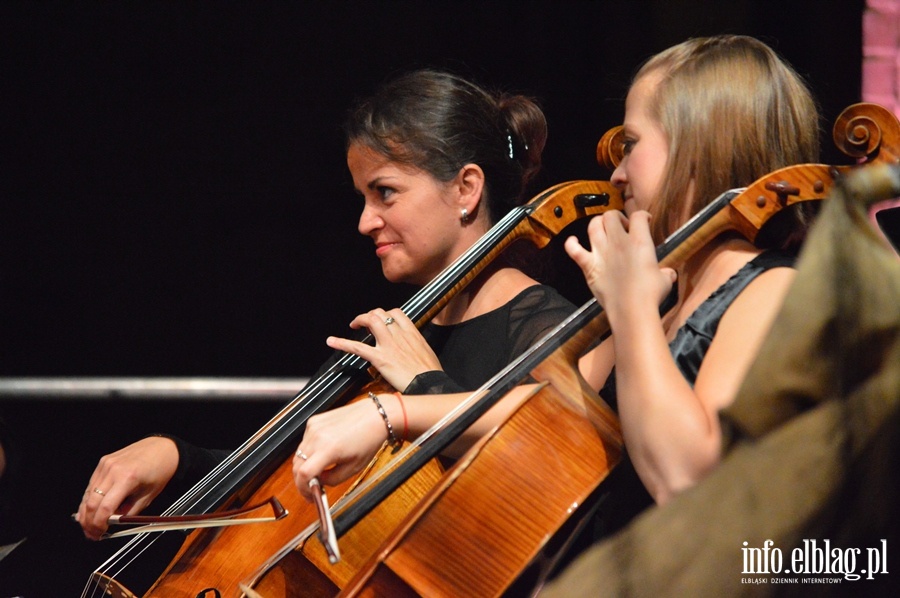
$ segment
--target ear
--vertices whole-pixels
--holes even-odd
[[[485,176],[481,167],[474,163],[470,163],[463,166],[460,170],[456,179],[456,183],[459,195],[458,196],[459,208],[467,210],[471,218],[476,217],[482,200],[485,184]]]

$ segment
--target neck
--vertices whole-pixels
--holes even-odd
[[[744,238],[734,234],[727,233],[705,246],[687,261],[678,271],[678,303],[674,309],[670,310],[664,319],[666,329],[672,332],[682,325],[685,319],[708,297],[743,266],[762,251]]]
[[[488,265],[463,289],[450,299],[446,306],[434,318],[434,323],[441,325],[452,325],[471,317],[470,311],[475,300],[487,281],[497,273],[502,267],[498,262],[503,261],[498,259]]]
[[[526,288],[538,283],[517,269],[511,266],[501,258],[488,266],[463,290],[452,299],[434,319],[435,323],[441,325],[453,325],[490,312],[505,305]]]

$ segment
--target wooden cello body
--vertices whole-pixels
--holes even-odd
[[[590,342],[610,332],[604,313],[589,302],[578,312],[586,315],[563,324],[547,337],[557,337],[545,351],[538,345],[533,350],[547,354],[534,365],[524,364],[517,376],[529,375],[541,383],[507,420],[473,447],[411,513],[373,559],[349,584],[340,596],[497,596],[513,591],[515,595],[539,590],[543,577],[542,564],[555,561],[545,550],[583,503],[593,497],[621,450],[615,419],[593,390],[586,387],[577,370],[577,359]],[[661,266],[677,266],[721,233],[735,230],[753,242],[762,227],[783,208],[800,202],[823,199],[846,167],[810,164],[782,168],[742,189],[726,193],[658,247]],[[849,107],[837,121],[835,136],[843,150],[845,139],[871,162],[897,162],[900,132],[894,117],[879,107],[865,104]],[[578,326],[580,331],[568,335],[560,333],[565,327]],[[507,391],[505,381],[499,394]]]
[[[621,458],[622,440],[616,415],[587,387],[577,372],[577,358],[601,330],[590,322],[530,372],[540,382],[503,424],[481,439],[454,465],[379,551],[377,555],[346,588],[341,596],[493,596],[503,593],[525,575],[527,585],[535,584],[549,572],[568,535],[590,512],[601,482]],[[564,531],[561,542],[557,533]]]
[[[343,355],[335,364],[312,382],[260,431],[164,515],[213,512],[237,506],[264,502],[275,495],[287,509],[289,515],[277,521],[244,526],[198,529],[189,535],[170,564],[144,596],[242,596],[239,584],[301,530],[318,520],[316,509],[303,501],[293,484],[290,461],[301,436],[306,419],[318,411],[340,405],[369,390],[385,390],[382,381],[373,379],[367,363],[355,356]],[[620,195],[612,185],[603,181],[574,181],[554,186],[512,212],[482,239],[402,308],[419,327],[431,319],[461,289],[510,244],[521,239],[543,248],[566,226],[579,218],[623,207]],[[433,462],[354,531],[341,563],[333,567],[318,542],[299,542],[290,556],[271,572],[270,581],[281,577],[292,581],[281,591],[283,596],[333,593],[347,582],[399,522],[401,517],[441,477],[442,469]],[[140,557],[151,533],[133,540],[101,570],[95,571],[82,595],[134,596],[118,579],[119,563]],[[327,491],[332,503],[357,480]],[[376,472],[389,457],[381,457],[371,468]]]

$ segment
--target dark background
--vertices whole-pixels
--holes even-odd
[[[351,190],[339,127],[349,103],[393,73],[421,66],[449,67],[488,85],[532,94],[544,103],[551,129],[543,175],[534,190],[575,178],[609,178],[593,159],[596,141],[622,117],[622,101],[631,72],[650,54],[691,36],[723,31],[754,34],[769,42],[806,76],[823,104],[826,129],[844,106],[859,100],[861,2],[768,2],[628,1],[613,2],[207,3],[48,3],[4,4],[2,11],[3,146],[0,376],[309,375],[328,354],[323,337],[344,330],[354,315],[375,306],[394,307],[410,296],[413,290],[384,283],[371,241],[355,232],[361,202]]]
[[[754,34],[769,43],[805,76],[822,104],[824,161],[847,162],[830,147],[831,122],[844,107],[860,100],[862,0],[823,3],[819,0],[625,0],[589,2],[353,2],[333,3],[7,2],[0,5],[0,77],[3,81],[0,192],[0,377],[71,376],[306,376],[330,354],[323,341],[364,310],[402,305],[414,289],[385,283],[370,240],[355,232],[360,205],[346,170],[340,126],[349,103],[395,72],[426,66],[448,68],[490,87],[531,94],[543,104],[551,127],[544,170],[533,191],[573,178],[609,178],[594,159],[595,144],[606,129],[620,122],[629,77],[644,58],[690,36],[724,33]],[[84,401],[3,397],[0,413],[16,431],[28,465],[19,500],[27,505],[30,541],[0,565],[0,597],[76,595],[102,554],[120,546],[88,544],[68,519],[99,456],[154,430],[174,431],[206,445],[233,446],[273,415],[277,405],[248,402]],[[587,297],[577,274],[555,245],[551,249],[558,277],[551,281],[578,303]],[[52,562],[54,575],[24,573]]]

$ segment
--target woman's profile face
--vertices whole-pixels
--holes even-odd
[[[649,210],[660,193],[668,158],[668,140],[660,124],[650,114],[650,104],[660,80],[660,74],[651,71],[634,82],[626,99],[625,116],[623,126],[624,140],[623,157],[611,178],[611,182],[624,191],[626,213],[630,214],[637,210]]]
[[[351,143],[347,156],[348,165],[356,189],[364,198],[364,205],[357,229],[374,240],[376,256],[380,259],[384,276],[391,282],[404,282],[421,286],[427,283],[469,247],[470,242],[463,234],[456,188],[453,181],[444,184],[425,171],[412,166],[395,162],[365,146]]]

